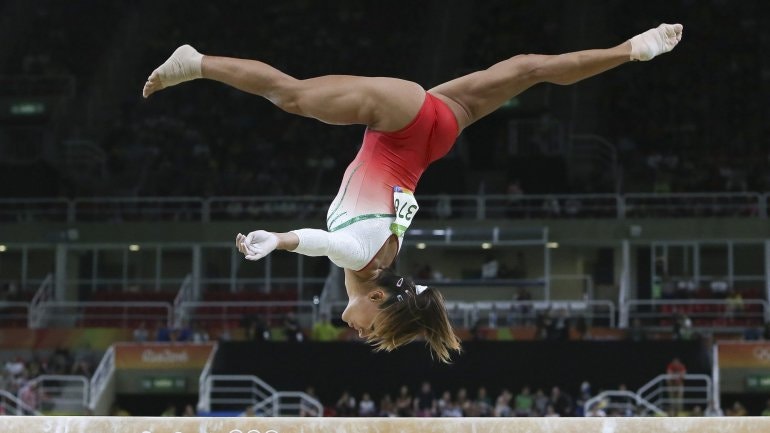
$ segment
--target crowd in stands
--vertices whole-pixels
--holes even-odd
[[[34,353],[28,357],[15,355],[4,361],[0,375],[0,389],[18,397],[20,401],[30,408],[39,409],[45,409],[47,396],[43,392],[37,379],[43,375],[73,375],[87,378],[91,377],[98,361],[90,351],[86,350],[76,354],[63,345],[48,353]],[[6,410],[5,405],[0,403],[0,415]]]
[[[361,392],[359,396],[345,390],[335,402],[324,402],[324,416],[353,417],[531,417],[640,416],[645,410],[629,401],[618,404],[609,404],[609,400],[600,401],[590,407],[590,412],[585,412],[585,403],[595,395],[589,382],[584,381],[574,395],[558,386],[546,387],[532,387],[525,385],[516,392],[504,388],[493,395],[484,385],[470,391],[465,388],[450,390],[437,390],[429,381],[424,381],[416,389],[402,384],[397,392],[378,395],[371,392]],[[741,401],[734,401],[724,412],[712,403],[703,406],[690,404],[675,408],[666,408],[670,416],[745,416],[747,412]],[[305,392],[315,397],[315,389],[310,386]],[[306,409],[300,416],[312,416],[312,410]],[[770,401],[767,409],[760,414],[770,416]],[[618,389],[625,390],[625,384],[619,384]]]
[[[262,59],[299,78],[334,73],[395,76],[417,80],[438,78],[423,71],[426,58],[443,55],[437,47],[416,43],[427,29],[420,17],[431,15],[431,3],[410,4],[408,13],[388,4],[353,2],[334,8],[307,0],[242,5],[236,14],[228,3],[170,1],[163,8],[186,10],[184,21],[171,14],[152,14],[157,23],[147,24],[150,34],[122,58],[120,66],[131,79],[112,96],[110,122],[68,125],[57,140],[82,139],[94,141],[107,157],[99,182],[72,182],[67,173],[52,170],[60,179],[36,193],[70,196],[206,196],[334,194],[342,172],[360,144],[361,127],[332,127],[281,113],[264,100],[209,83],[193,83],[184,90],[170,90],[146,103],[138,98],[142,79],[179,44],[189,41],[203,52]],[[592,132],[606,137],[615,147],[622,174],[621,190],[633,192],[770,191],[770,154],[767,149],[766,94],[768,76],[762,73],[761,56],[770,40],[765,33],[755,34],[761,25],[754,10],[762,5],[760,1],[743,2],[738,6],[719,0],[695,3],[682,0],[667,7],[673,11],[684,8],[692,19],[686,32],[697,35],[659,64],[603,75],[595,117],[606,120]],[[9,54],[0,73],[7,75],[73,74],[77,82],[76,104],[83,104],[97,73],[113,67],[105,57],[118,46],[124,32],[132,32],[131,13],[118,3],[96,10],[79,1],[64,7],[53,1],[38,1],[31,27],[40,28]],[[525,52],[551,53],[587,47],[565,38],[565,18],[545,4],[488,1],[470,7],[466,29],[454,63],[441,56],[444,79],[486,67],[512,55]],[[605,45],[654,25],[619,3],[601,8],[608,26],[602,34],[589,34],[582,39],[604,40]],[[615,183],[596,175],[597,182],[557,182],[542,192],[543,177],[511,173],[507,182],[520,183],[520,190],[536,193],[615,192]],[[467,143],[474,148],[506,149],[506,137],[492,132],[480,135],[496,143]],[[520,155],[503,153],[503,158],[491,158],[482,170],[516,165]],[[478,184],[456,186],[450,193],[476,193]],[[719,36],[705,30],[717,24],[735,30]],[[84,25],[72,25],[81,12],[90,17]],[[558,108],[546,106],[540,116],[553,117]],[[730,52],[730,60],[704,52]],[[390,31],[391,22],[399,22],[399,31]],[[504,186],[486,193],[506,193]],[[493,128],[490,122],[473,128]],[[472,163],[460,157],[466,169]],[[132,7],[157,7],[142,3]],[[214,25],[222,31],[207,31]]]

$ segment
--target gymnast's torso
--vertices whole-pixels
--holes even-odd
[[[394,187],[413,192],[422,174],[429,164],[445,155],[451,148],[456,138],[458,126],[454,115],[444,103],[426,91],[426,96],[420,111],[408,125],[396,132],[384,132],[366,129],[362,145],[356,157],[347,168],[338,192],[327,213],[327,229],[331,232],[343,232],[356,238],[366,253],[361,256],[367,258],[355,264],[354,270],[364,269],[381,250],[390,250],[385,243],[389,238],[395,246],[395,252],[387,256],[397,254],[403,238],[391,230],[392,223],[396,220],[396,210],[394,206]],[[385,266],[390,266],[392,259]]]

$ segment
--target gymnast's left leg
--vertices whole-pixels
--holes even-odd
[[[562,85],[569,85],[601,73],[633,60],[645,61],[672,50],[682,37],[682,26],[678,24],[661,24],[660,26],[640,34],[621,44],[611,48],[580,51],[557,55],[542,55],[532,54],[516,56],[496,64],[485,70],[472,73],[432,88],[428,91],[443,100],[452,110],[457,118],[460,130],[492,112],[508,100],[536,84],[544,82]]]

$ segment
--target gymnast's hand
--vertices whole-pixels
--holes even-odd
[[[250,233],[246,236],[240,233],[236,236],[236,246],[240,252],[244,254],[247,260],[256,261],[270,254],[278,245],[279,239],[276,234],[262,230],[258,230]]]

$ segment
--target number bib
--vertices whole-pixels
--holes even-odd
[[[408,228],[419,208],[418,204],[412,192],[397,186],[393,186],[393,192],[394,206],[396,214],[395,216],[395,220],[390,226],[390,231],[400,237],[402,237]]]

